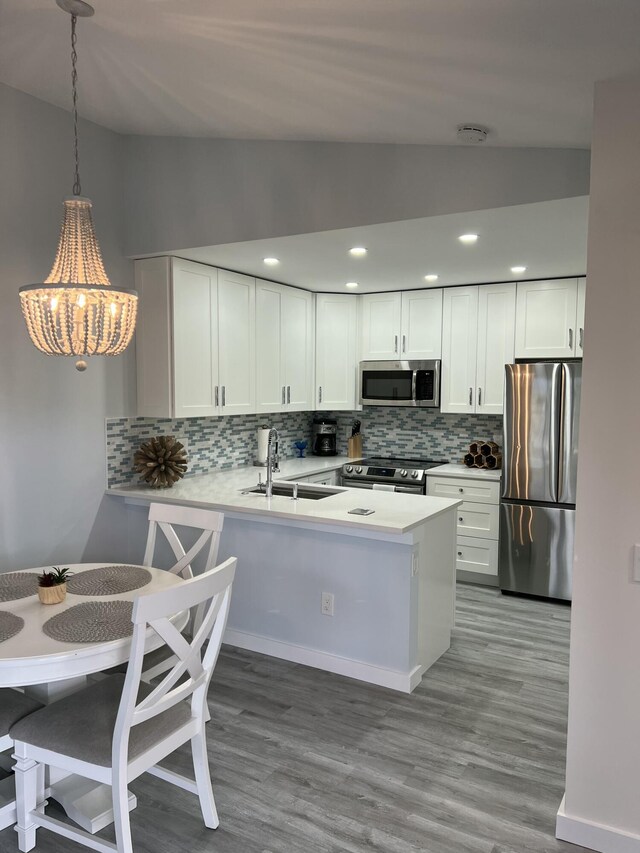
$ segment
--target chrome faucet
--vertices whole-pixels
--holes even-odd
[[[279,471],[279,459],[276,449],[276,445],[279,440],[277,429],[273,428],[268,432],[266,481],[265,494],[267,498],[271,498],[273,494],[273,473]]]

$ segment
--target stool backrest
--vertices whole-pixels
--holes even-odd
[[[169,570],[185,579],[193,577],[192,562],[209,543],[204,570],[207,571],[216,564],[224,517],[222,513],[209,510],[158,503],[151,503],[149,510],[149,527],[143,565],[152,567],[157,541],[158,529],[164,534],[177,561]],[[190,549],[186,552],[173,526],[201,529],[202,533]]]
[[[219,653],[228,615],[237,559],[230,558],[219,566],[175,586],[136,598],[132,615],[134,626],[130,658],[114,732],[112,752],[113,767],[123,768],[127,762],[129,735],[132,727],[152,720],[179,703],[189,701],[192,718],[204,719],[208,687]],[[138,701],[148,628],[153,629],[170,649],[177,661],[150,693]],[[171,621],[171,617],[194,608],[202,609],[202,619],[190,643]],[[165,732],[158,722],[163,741],[171,738],[172,731]]]

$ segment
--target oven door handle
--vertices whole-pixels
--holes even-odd
[[[414,487],[410,486],[401,486],[395,486],[394,491],[400,493],[423,494],[422,488],[415,486]]]

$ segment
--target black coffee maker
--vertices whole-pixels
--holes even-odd
[[[337,453],[337,420],[318,416],[314,418],[312,429],[312,454],[318,456],[335,456]]]

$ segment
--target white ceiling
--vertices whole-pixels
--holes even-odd
[[[489,282],[583,275],[586,270],[588,196],[568,199],[316,233],[199,248],[180,252],[181,257],[317,291],[334,292],[370,292]],[[464,233],[476,233],[480,237],[474,245],[465,246],[456,238]],[[369,249],[365,258],[354,258],[347,251],[356,245]],[[509,269],[517,264],[528,267],[523,275],[514,275]],[[264,257],[276,257],[281,261],[277,267],[264,265]],[[438,281],[430,285],[423,279],[429,273],[438,273]],[[358,281],[358,291],[347,291],[346,281]]]
[[[639,68],[640,0],[202,0],[94,0],[96,17],[79,22],[81,114],[103,125],[127,133],[240,138],[358,141],[449,144],[455,141],[455,126],[462,122],[481,122],[492,128],[491,145],[589,147],[592,89],[595,80],[632,72]],[[68,17],[50,0],[0,0],[0,81],[58,105],[69,105]]]

